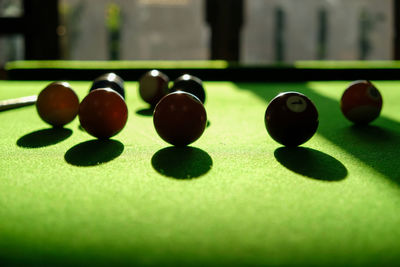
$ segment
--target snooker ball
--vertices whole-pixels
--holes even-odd
[[[149,104],[154,107],[159,101],[163,97],[168,93],[168,86],[169,80],[168,76],[161,72],[157,70],[152,70],[145,73],[139,80],[139,93],[142,99]]]
[[[101,88],[92,91],[83,99],[79,107],[79,120],[82,127],[91,135],[99,139],[107,139],[119,133],[124,127],[126,123],[128,115],[128,111],[127,106],[122,96],[110,88]]]
[[[348,87],[344,92],[341,98],[340,105],[341,110],[345,117],[349,120],[356,124],[367,124],[369,123],[378,117],[382,108],[382,97],[380,93],[376,87],[369,81],[365,80],[359,80],[351,83]]]
[[[41,119],[47,123],[55,127],[61,127],[70,122],[77,116],[79,107],[79,100],[77,95],[71,87],[69,83],[65,82],[53,82],[43,89],[39,94],[37,99],[36,104],[37,111]]]
[[[205,90],[202,83],[202,80],[195,76],[188,74],[184,74],[175,80],[171,89],[171,92],[178,91],[184,91],[195,95],[204,105],[206,97]]]
[[[308,141],[315,133],[318,127],[319,122],[317,109],[311,100],[303,94],[296,92],[287,92],[278,94],[274,99],[272,99],[267,108],[265,114],[265,122],[266,128],[269,134],[274,140],[283,145],[289,147],[296,147]]]
[[[203,133],[205,129],[207,120],[207,115],[204,106],[198,98],[192,94],[181,91],[176,91],[165,96],[159,101],[155,108],[153,116],[153,121],[157,134],[165,141],[176,146],[185,146],[190,144],[197,140]]]
[[[99,88],[110,88],[116,91],[117,92],[125,99],[125,95],[124,80],[119,76],[114,73],[107,73],[98,77],[94,80],[90,89],[89,92]]]

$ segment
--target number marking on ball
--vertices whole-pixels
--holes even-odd
[[[374,100],[379,100],[380,98],[380,94],[378,90],[373,86],[369,86],[371,87],[368,87],[367,91],[369,96]]]
[[[297,96],[290,96],[287,100],[286,104],[289,109],[290,110],[297,113],[302,112],[307,108],[307,104],[305,100],[301,97]]]

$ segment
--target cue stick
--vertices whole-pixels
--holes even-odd
[[[36,103],[37,97],[38,96],[34,95],[32,96],[20,97],[20,98],[4,100],[0,101],[0,111],[6,110],[14,108],[22,107],[23,106],[32,105]]]

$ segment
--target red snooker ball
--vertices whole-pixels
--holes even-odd
[[[124,127],[126,123],[128,115],[128,111],[127,106],[123,98],[120,94],[109,88],[102,88],[91,91],[82,101],[79,107],[79,119],[82,127],[91,135],[100,139],[107,139],[119,133]]]
[[[369,81],[363,80],[353,81],[349,86],[344,92],[341,98],[340,105],[341,110],[345,117],[349,120],[356,124],[367,124],[376,119],[379,115],[382,108],[382,97],[380,93],[376,87]]]
[[[79,101],[78,97],[74,91],[71,87],[68,82],[53,82],[43,89],[38,96],[36,104],[37,111],[40,117],[46,122],[51,125],[55,127],[61,127],[70,122],[77,116],[79,107]]]
[[[154,107],[162,97],[164,97],[168,92],[168,86],[169,80],[168,76],[161,72],[157,70],[151,70],[142,76],[139,81],[139,93],[142,99],[149,104]]]
[[[284,146],[293,147],[299,146],[309,140],[315,133],[318,127],[319,122],[317,109],[310,99],[301,93],[293,92],[286,92],[278,95],[270,102],[266,110],[265,117],[265,123],[267,131],[273,139]]]
[[[200,100],[193,95],[182,91],[178,91],[169,94],[162,98],[156,106],[153,115],[153,120],[155,128],[159,136],[165,141],[176,146],[185,146],[190,144],[197,140],[203,133],[205,129],[207,120],[206,110]]]

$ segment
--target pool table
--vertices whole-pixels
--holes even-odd
[[[161,139],[154,129],[151,109],[138,95],[138,82],[127,79],[125,86],[129,112],[127,125],[119,134],[107,141],[96,140],[81,129],[78,118],[61,129],[53,129],[39,118],[34,105],[0,112],[0,265],[11,266],[179,266],[390,266],[400,263],[400,80],[372,80],[383,96],[384,103],[380,117],[367,126],[357,127],[345,119],[339,109],[339,99],[350,80],[264,81],[209,80],[202,76],[207,93],[206,108],[209,123],[201,138],[186,148],[172,147]],[[319,113],[319,126],[317,132],[308,142],[297,148],[285,148],[269,137],[264,124],[264,114],[269,101],[282,91],[296,91],[306,94],[315,104]],[[53,79],[50,75],[47,80],[0,80],[0,100],[38,94]],[[71,79],[70,83],[82,100],[89,90],[91,81]]]

